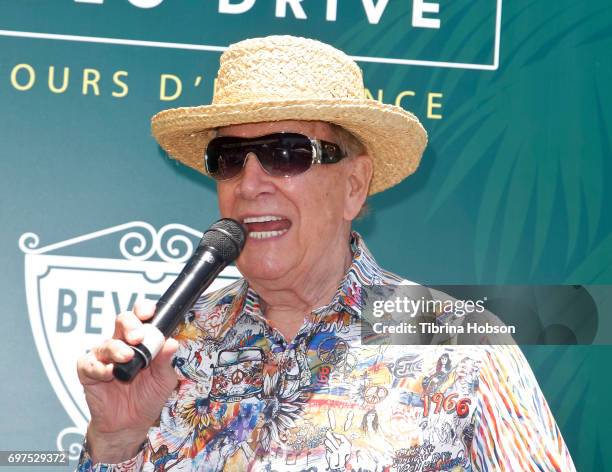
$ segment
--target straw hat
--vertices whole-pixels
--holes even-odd
[[[338,49],[315,40],[290,36],[270,36],[262,38],[249,39],[231,45],[221,57],[216,87],[211,105],[170,109],[156,114],[152,119],[152,134],[171,157],[205,174],[204,161],[204,150],[218,127],[237,124],[286,120],[314,120],[334,123],[343,127],[353,134],[364,144],[374,163],[374,171],[369,194],[380,192],[398,183],[416,170],[427,142],[427,133],[415,116],[399,107],[365,98],[362,72],[355,62]]]

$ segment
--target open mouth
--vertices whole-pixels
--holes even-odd
[[[258,240],[279,237],[287,233],[291,225],[291,221],[282,217],[274,215],[263,215],[261,216],[246,217],[242,221],[248,231],[249,238],[258,239]]]

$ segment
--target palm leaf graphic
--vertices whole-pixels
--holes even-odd
[[[495,72],[446,69],[436,69],[429,74],[429,89],[445,91],[445,120],[427,124],[430,131],[432,151],[442,158],[430,181],[437,182],[428,215],[431,221],[449,200],[460,198],[466,180],[477,175],[481,176],[480,198],[472,200],[470,211],[474,221],[474,270],[478,279],[501,282],[516,279],[523,282],[535,277],[566,279],[580,266],[580,273],[587,273],[591,264],[602,276],[601,257],[606,268],[612,264],[610,245],[600,246],[610,230],[610,219],[602,219],[609,190],[604,187],[604,175],[609,169],[610,144],[608,135],[612,118],[612,108],[603,104],[612,103],[610,87],[604,85],[612,80],[609,49],[612,45],[611,6],[602,2],[579,3],[505,2],[502,26],[502,50],[499,70]],[[483,64],[490,60],[490,41],[482,41],[490,29],[489,17],[483,15],[472,29],[456,28],[443,50],[461,55],[475,44],[484,44],[478,55]],[[396,68],[387,81],[391,87],[404,81],[410,75],[406,69]],[[401,37],[393,27],[379,41]],[[459,20],[461,11],[457,11],[448,21],[447,27]],[[415,68],[406,68],[417,77],[424,75]],[[416,42],[416,51],[428,46]],[[518,254],[523,265],[516,266]],[[597,257],[589,257],[597,249]]]

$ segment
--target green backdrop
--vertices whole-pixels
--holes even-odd
[[[419,115],[431,138],[418,173],[401,184],[371,199],[369,215],[356,225],[383,267],[423,283],[612,284],[611,139],[612,115],[612,5],[608,0],[539,2],[528,0],[424,0],[254,1],[40,0],[0,1],[0,238],[3,294],[2,328],[0,449],[56,449],[59,432],[72,424],[64,403],[57,398],[37,349],[28,311],[23,249],[17,244],[23,233],[36,232],[43,246],[132,221],[145,221],[157,229],[174,222],[202,230],[217,217],[214,187],[206,178],[167,159],[150,135],[149,118],[163,108],[209,103],[221,48],[236,40],[275,33],[295,34],[326,40],[359,59],[369,94],[388,103],[397,103]],[[612,470],[607,448],[612,436],[610,346],[531,346],[524,348],[580,472]],[[62,255],[119,257],[116,245],[101,240],[95,245],[65,248]],[[229,8],[246,10],[242,13],[223,13]]]

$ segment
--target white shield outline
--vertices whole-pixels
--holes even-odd
[[[65,364],[59,365],[54,353],[57,349],[49,335],[49,322],[45,325],[45,311],[41,297],[44,293],[44,285],[54,279],[53,271],[91,271],[96,273],[126,274],[123,278],[138,276],[143,278],[143,285],[148,282],[150,287],[155,287],[155,293],[162,293],[178,274],[194,248],[194,237],[199,239],[203,233],[185,225],[169,224],[157,231],[147,222],[134,221],[46,246],[38,248],[39,238],[35,233],[24,233],[19,240],[19,247],[25,253],[24,270],[27,304],[30,323],[36,347],[47,376],[58,398],[69,416],[74,423],[74,427],[68,427],[59,432],[57,439],[57,448],[63,450],[68,449],[72,458],[77,458],[79,449],[74,442],[67,447],[63,443],[66,436],[73,433],[84,435],[89,418],[82,388],[76,376],[76,356],[71,366]],[[53,255],[46,253],[101,237],[124,233],[118,242],[123,259]],[[242,276],[234,266],[225,269],[208,290],[216,290]],[[106,326],[106,333],[86,336],[99,338],[91,346],[112,335]],[[161,260],[147,260],[155,255]],[[127,246],[131,241],[132,247]]]

